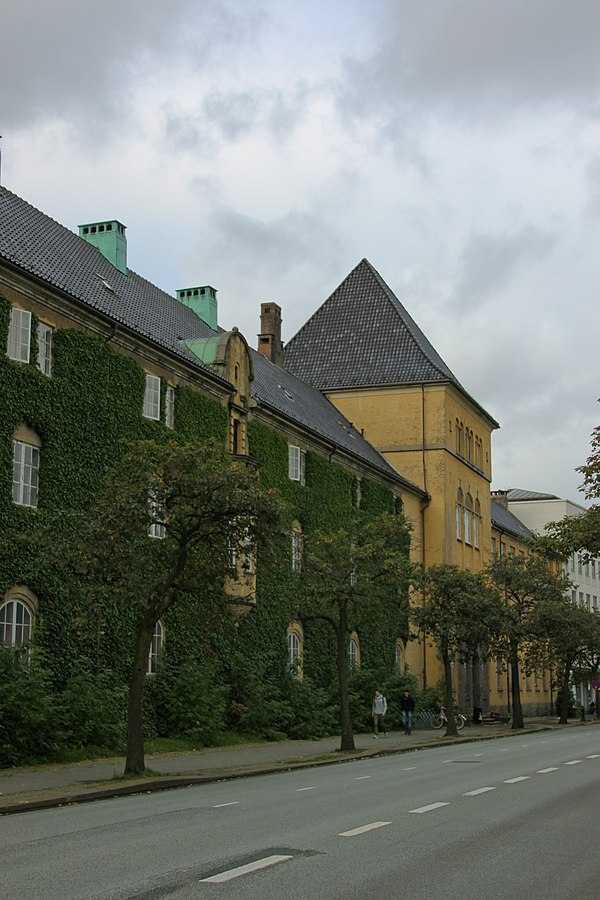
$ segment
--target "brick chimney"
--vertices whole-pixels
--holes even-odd
[[[508,490],[494,490],[489,493],[491,493],[491,498],[501,505],[504,509],[508,510]]]
[[[281,339],[281,308],[275,303],[261,303],[261,332],[258,337],[258,350],[276,365],[282,368],[283,360],[283,345]]]

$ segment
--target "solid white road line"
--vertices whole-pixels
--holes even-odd
[[[271,866],[286,860],[292,859],[292,855],[275,855],[260,859],[248,864],[235,868],[201,880],[203,882],[222,883],[249,873],[258,870]]]
[[[448,805],[450,804],[446,802],[437,802],[429,805],[411,810],[408,811],[411,813],[415,813],[419,814],[428,812]]]
[[[564,765],[570,766],[578,764],[582,762],[582,760],[576,759],[564,763]]]
[[[241,802],[239,801],[232,801],[230,802],[218,804],[213,806],[213,808],[221,808],[230,806],[237,805]]]
[[[537,770],[538,775],[539,774],[543,774],[555,771],[559,771],[557,767],[549,767],[541,770]]]
[[[531,776],[519,776],[514,778],[510,779],[504,781],[504,783],[511,784],[519,782],[524,780],[528,780]]]
[[[388,825],[393,824],[390,822],[379,821],[381,822],[375,822],[338,834],[338,836],[342,836],[349,837],[359,835],[366,832]]]
[[[487,786],[481,788],[464,793],[463,796],[475,796],[490,791],[495,790],[495,787]]]
[[[298,789],[296,789],[297,792],[301,792],[308,791],[316,789],[316,787],[314,786],[309,786],[311,787],[306,787]]]

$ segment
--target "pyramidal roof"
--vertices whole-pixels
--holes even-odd
[[[321,390],[362,388],[392,385],[450,383],[457,387],[493,424],[498,425],[480,405],[469,396],[458,380],[380,275],[367,260],[363,259],[288,343],[284,350],[285,367],[296,376]]]

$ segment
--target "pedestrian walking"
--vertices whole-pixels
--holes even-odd
[[[373,739],[378,739],[379,729],[381,727],[383,731],[384,737],[387,737],[387,730],[385,722],[385,717],[387,710],[387,703],[386,699],[378,688],[375,692],[372,704],[372,709],[373,727],[374,731],[373,735]]]
[[[410,735],[412,731],[412,717],[415,706],[415,701],[408,690],[405,690],[400,700],[400,707],[402,714],[405,735]]]

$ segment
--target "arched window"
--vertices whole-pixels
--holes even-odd
[[[153,635],[148,660],[147,674],[152,675],[156,674],[158,666],[158,659],[163,647],[164,639],[164,626],[160,620],[156,623]]]
[[[457,492],[456,507],[456,536],[458,540],[462,540],[462,518],[463,496],[463,491],[459,488]]]
[[[456,429],[456,450],[459,455],[462,455],[463,451],[463,424],[457,417],[455,431]]]
[[[466,442],[466,453],[465,453],[467,460],[472,461],[473,443],[473,433],[468,427],[465,432]]]
[[[470,494],[467,494],[464,509],[464,539],[465,543],[470,544],[472,543],[472,539],[471,528],[473,508],[472,498]]]
[[[0,607],[0,643],[15,646],[27,645],[31,641],[34,618],[37,602],[33,594],[26,588],[15,588],[8,591]]]
[[[395,665],[396,669],[399,673],[403,673],[404,669],[404,645],[401,639],[397,639],[395,646]]]
[[[303,630],[300,622],[295,621],[289,626],[287,634],[288,661],[289,669],[292,675],[300,679],[303,677],[303,649],[304,641]]]
[[[348,646],[348,662],[349,670],[351,673],[360,668],[360,648],[358,636],[356,632],[353,632],[350,638]]]
[[[481,514],[480,507],[480,503],[478,499],[475,500],[475,505],[473,521],[473,545],[475,549],[479,549],[479,531]]]

